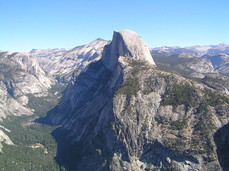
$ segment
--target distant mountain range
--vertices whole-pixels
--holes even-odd
[[[194,46],[182,48],[178,47],[163,47],[153,48],[152,47],[151,52],[154,57],[159,63],[163,63],[164,65],[170,65],[170,61],[171,63],[173,68],[177,66],[177,67],[182,66],[184,69],[184,67],[194,70],[192,71],[197,71],[197,73],[204,73],[202,72],[209,73],[217,73],[225,75],[229,75],[229,67],[228,69],[229,61],[229,45],[225,44],[218,44],[220,45],[200,46]],[[197,76],[201,76],[201,74],[194,74]],[[172,64],[172,61],[176,63]],[[166,60],[168,63],[166,64]],[[191,63],[187,62],[190,61]]]
[[[184,47],[182,48],[178,46],[170,47],[166,46],[153,48],[150,50],[154,53],[175,54],[183,54],[183,53],[191,55],[198,57],[200,57],[206,54],[213,53],[229,53],[229,45],[225,44],[218,44],[220,45],[196,46]]]
[[[86,45],[79,46],[72,49],[67,50],[65,49],[43,49],[45,50],[34,49],[30,52],[31,56],[36,57],[39,62],[41,67],[51,76],[57,79],[59,82],[66,83],[70,80],[73,72],[78,72],[78,73],[82,70],[91,62],[95,60],[97,60],[101,57],[102,51],[104,46],[110,42],[102,39],[97,39]]]
[[[9,128],[1,126],[4,119],[12,115],[20,116],[25,115],[33,115],[36,110],[42,113],[42,106],[59,100],[59,104],[50,110],[45,118],[38,119],[39,122],[58,126],[54,133],[61,136],[61,144],[58,144],[57,161],[69,170],[187,170],[228,170],[228,156],[229,130],[229,45],[224,44],[207,46],[195,46],[182,48],[178,47],[161,47],[149,49],[142,39],[135,32],[128,30],[114,32],[112,41],[97,39],[88,44],[69,49],[35,49],[28,53],[0,51],[0,150],[4,151],[1,142],[11,146],[15,143],[8,137]],[[63,93],[58,86],[66,87]],[[39,106],[35,110],[34,106]]]

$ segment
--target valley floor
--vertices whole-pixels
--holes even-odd
[[[11,171],[17,171],[21,170],[28,171],[48,171],[65,170],[64,168],[60,168],[60,166],[56,163],[55,158],[57,150],[57,144],[55,140],[52,136],[52,132],[56,127],[49,126],[31,122],[31,119],[35,119],[35,116],[31,117],[25,116],[27,117],[17,117],[13,116],[3,120],[5,121],[1,124],[12,131],[8,134],[11,139],[15,144],[10,146],[8,145],[3,145],[3,153],[0,153],[0,170]],[[26,123],[30,122],[30,124]]]

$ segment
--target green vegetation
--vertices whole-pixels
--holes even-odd
[[[200,154],[201,153],[207,154],[207,157],[204,158],[207,162],[215,160],[214,149],[214,147],[212,137],[212,132],[215,132],[216,128],[216,127],[213,121],[211,113],[209,109],[210,106],[214,107],[220,114],[225,114],[225,111],[224,111],[220,113],[218,110],[218,108],[223,106],[225,104],[229,104],[229,99],[225,96],[219,93],[209,89],[205,89],[204,91],[204,95],[202,101],[202,102],[197,109],[196,113],[198,120],[194,128],[194,133],[193,131],[194,137],[191,142],[192,148]]]
[[[118,91],[117,93],[120,94],[124,94],[128,96],[136,95],[137,93],[140,89],[139,83],[138,80],[133,79],[129,79],[125,81],[125,82]]]
[[[189,58],[183,58],[178,56],[180,55],[174,54],[168,56],[166,55],[160,55],[158,54],[153,56],[156,63],[157,67],[164,71],[182,75],[182,76],[190,78],[190,74],[194,71],[193,70],[187,67],[187,64],[192,61],[194,60],[198,60],[199,59]]]
[[[13,116],[4,120],[1,124],[7,128],[8,128],[12,131],[9,133],[7,133],[11,140],[14,142],[15,146],[3,145],[3,153],[0,154],[0,170],[13,171],[23,170],[28,171],[53,171],[60,170],[59,166],[56,163],[54,159],[57,150],[57,146],[55,141],[51,134],[55,127],[51,127],[46,125],[42,125],[37,123],[36,124],[31,121],[34,118],[30,116],[26,116],[20,117]],[[48,153],[43,152],[46,149],[38,148],[31,148],[30,146],[37,143],[41,144],[47,149]]]
[[[211,132],[216,128],[212,120],[212,118],[208,111],[208,106],[206,103],[202,103],[197,110],[198,120],[197,124],[195,125],[193,134],[196,135],[196,139],[193,139],[192,142],[195,146],[197,140],[199,144],[201,141],[202,143],[202,151],[205,153],[209,154],[213,152],[213,146],[210,139],[211,135]]]
[[[229,85],[229,77],[222,76],[208,75],[209,76],[205,76],[202,80],[201,78],[201,83],[202,83],[208,86],[209,87],[210,87],[217,90],[224,90],[226,86],[227,88]]]
[[[209,111],[209,107],[211,106],[216,108],[216,109],[220,106],[226,103],[229,104],[229,98],[212,90],[208,89],[204,89],[204,96],[202,102],[197,109],[196,113],[198,120],[197,124],[195,125],[193,134],[196,135],[192,140],[192,145],[194,149],[199,150],[198,153],[204,153],[208,154],[208,159],[206,160],[213,160],[214,156],[210,155],[214,152],[214,146],[211,139],[212,133],[216,128],[212,119],[211,113]],[[202,144],[200,149],[198,148],[200,143]]]
[[[52,108],[59,102],[57,96],[59,96],[64,87],[63,85],[54,85],[50,91],[50,95],[46,97],[36,97],[32,95],[29,95],[29,102],[28,107],[34,109],[35,114],[31,116],[20,116],[22,117],[12,116],[7,118],[0,124],[10,130],[12,131],[7,134],[15,145],[11,146],[3,144],[3,153],[0,153],[0,170],[11,171],[17,171],[21,170],[28,171],[65,171],[66,169],[58,165],[54,159],[56,155],[57,149],[57,144],[55,140],[52,135],[52,132],[58,127],[54,127],[33,122],[35,119],[41,116],[43,116]],[[31,148],[37,145],[39,143],[39,148]]]
[[[166,91],[162,98],[161,105],[165,106],[167,105],[171,105],[175,107],[177,107],[179,105],[185,105],[186,109],[189,107],[193,107],[195,104],[197,99],[196,98],[196,92],[195,87],[192,86],[187,84],[181,85],[176,84],[170,89]]]
[[[205,97],[205,101],[211,106],[216,106],[221,105],[225,103],[229,104],[229,98],[219,93],[209,89],[205,89],[204,91]]]
[[[181,85],[176,85],[167,90],[162,98],[161,105],[165,106],[167,105],[171,105],[176,108],[179,105],[185,105],[186,111],[191,107],[195,110],[195,117],[197,121],[194,127],[193,136],[190,142],[191,150],[193,153],[202,154],[207,154],[206,161],[211,161],[215,160],[214,155],[214,147],[211,133],[215,131],[216,127],[213,121],[211,112],[210,111],[210,107],[214,107],[218,114],[225,115],[227,108],[224,107],[229,105],[229,98],[213,90],[205,88],[202,92],[202,94],[198,94],[196,88],[192,86],[187,84]],[[170,122],[163,118],[157,118],[157,122],[161,124],[169,125],[169,128],[175,130],[181,130],[186,128],[188,120]],[[181,148],[185,147],[185,142],[177,140],[171,145],[174,148]]]
[[[141,61],[133,60],[132,62],[131,60],[130,66],[132,67],[131,71],[131,75],[136,76],[136,74],[140,73],[139,72],[143,70],[147,70],[147,66],[148,67],[145,61]]]
[[[51,94],[56,96],[60,96],[64,90],[66,86],[67,85],[60,84],[56,83],[58,84],[52,85],[53,86],[49,89],[49,93],[51,93]]]
[[[187,127],[187,124],[188,120],[187,119],[183,121],[176,120],[178,121],[170,122],[170,129],[177,130],[181,130]]]
[[[147,68],[147,64],[146,66],[145,62],[139,61],[132,60],[134,61],[131,61],[130,65],[132,68],[130,72],[131,74],[126,80],[122,86],[120,88],[117,93],[118,94],[126,94],[124,95],[129,96],[136,95],[139,90],[140,92],[140,88],[139,81],[136,77],[136,76],[140,71],[148,69]],[[134,76],[134,78],[131,77]]]
[[[171,163],[161,162],[163,163],[162,166],[152,166],[148,165],[144,170],[145,171],[181,171],[181,170],[177,164],[175,162],[171,161]]]
[[[156,120],[158,124],[168,125],[170,129],[175,130],[182,130],[186,128],[187,128],[188,124],[188,122],[189,118],[187,118],[183,120],[172,121],[165,118],[166,117],[159,116],[154,119]]]
[[[39,116],[44,116],[48,110],[49,110],[53,107],[58,103],[57,99],[53,99],[52,97],[37,97],[30,94],[28,95],[29,99],[29,102],[27,106],[32,109],[34,109],[35,113],[39,114]]]
[[[49,95],[44,97],[37,97],[31,94],[28,95],[29,99],[29,102],[27,106],[32,109],[34,109],[35,113],[37,113],[40,117],[45,115],[49,110],[58,104],[60,98],[59,97],[61,96],[61,92],[64,90],[65,86],[66,85],[57,84],[55,86],[54,84],[50,90],[49,88]]]

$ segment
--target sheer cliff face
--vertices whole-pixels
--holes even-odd
[[[148,65],[155,66],[155,64],[149,50],[143,41],[139,37],[135,32],[127,30],[123,30],[125,31],[114,32],[113,38],[112,42],[104,47],[103,55],[99,61],[91,64],[86,71],[81,73],[74,84],[69,84],[66,90],[61,102],[59,106],[54,109],[57,113],[52,120],[55,124],[62,122],[68,117],[72,117],[75,116],[76,109],[80,106],[77,102],[81,103],[84,101],[85,103],[91,100],[94,95],[97,99],[99,89],[107,84],[108,84],[106,90],[109,94],[110,99],[120,85],[122,81],[122,68],[119,62],[119,58],[120,60],[124,57],[130,60],[136,60],[145,61]],[[107,76],[106,80],[100,80]],[[104,102],[103,98],[102,97],[100,101]],[[89,109],[88,105],[84,107]],[[91,103],[93,107],[95,103]],[[102,95],[107,96],[107,93]],[[105,96],[104,99],[108,99]],[[69,113],[74,113],[73,115]],[[131,37],[131,41],[129,40]],[[83,117],[85,116],[81,114]]]
[[[16,100],[9,95],[7,91],[7,89],[5,85],[1,80],[0,83],[0,121],[2,121],[2,118],[6,118],[9,115],[21,116],[22,115],[31,115],[32,113],[33,112],[29,109],[25,107]]]
[[[124,56],[124,57],[133,59],[138,60],[144,60],[148,61],[151,65],[155,65],[155,64],[151,55],[149,49],[142,39],[134,32],[129,30],[124,30],[122,31],[114,31],[113,38],[111,44],[106,46],[104,50],[102,60],[104,64],[109,70],[114,70],[112,69],[116,66],[119,57]]]
[[[80,170],[148,170],[152,169],[189,170],[221,170],[217,155],[215,142],[213,137],[215,132],[224,125],[228,123],[229,101],[227,97],[210,90],[203,85],[194,81],[189,80],[177,75],[162,71],[156,68],[153,60],[147,48],[142,40],[133,31],[123,31],[114,32],[113,40],[109,45],[105,46],[102,59],[89,65],[86,71],[81,73],[77,78],[74,84],[69,84],[65,91],[62,99],[59,105],[49,112],[47,118],[52,124],[61,125],[63,130],[67,130],[70,137],[77,147],[76,155],[77,160],[70,163],[71,169]]]

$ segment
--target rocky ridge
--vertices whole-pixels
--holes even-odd
[[[213,66],[210,61],[204,59],[198,58],[194,56],[186,54],[180,54],[176,55],[172,54],[168,55],[159,54],[155,54],[154,57],[154,59],[158,67],[164,70],[171,72],[178,73],[178,74],[192,78],[203,78],[208,75],[210,74],[214,74],[218,75],[218,73],[216,69]]]
[[[43,70],[39,65],[37,59],[33,58],[27,53],[20,53],[2,52],[1,50],[0,55],[0,120],[1,122],[6,118],[13,115],[13,116],[32,115],[33,113],[32,109],[28,108],[27,105],[29,101],[29,95],[40,96],[45,96],[48,94],[48,90],[53,83],[52,79],[46,76],[45,72]],[[1,141],[8,145],[13,145],[13,143],[7,135],[8,133],[7,128],[5,128],[0,125],[0,152],[2,147]]]
[[[69,84],[58,106],[50,111],[46,119],[50,123],[56,125],[62,125],[61,130],[67,131],[66,138],[71,137],[71,144],[75,144],[75,148],[71,153],[72,157],[78,160],[71,163],[63,163],[68,166],[70,170],[146,170],[158,169],[163,170],[219,170],[224,169],[223,162],[219,159],[220,152],[216,150],[223,146],[218,143],[214,138],[214,134],[222,127],[228,123],[229,102],[228,97],[214,91],[203,84],[197,82],[172,73],[163,71],[155,67],[153,59],[149,58],[147,48],[142,41],[133,41],[128,39],[139,40],[139,37],[131,31],[116,31],[110,44],[105,46],[102,58],[98,61],[90,64],[87,69],[78,76],[74,83]]]
[[[7,91],[7,89],[4,83],[0,81],[0,120],[2,120],[2,118],[6,118],[6,116],[13,115],[19,116],[24,115],[31,115],[32,113],[32,111],[21,104],[16,100],[9,95]]]
[[[220,53],[214,54],[216,53],[210,53],[212,54],[207,54],[201,57],[203,59],[205,59],[211,62],[215,69],[219,71],[218,72],[225,75],[229,75],[229,54],[224,53]]]
[[[110,42],[102,39],[97,39],[85,45],[76,47],[72,49],[66,50],[68,49],[46,49],[42,50],[36,49],[32,50],[30,53],[33,57],[38,59],[39,62],[41,67],[51,76],[58,80],[58,82],[66,84],[67,83],[71,80],[71,75],[72,77],[73,72],[78,73],[84,69],[90,63],[95,60],[97,60],[101,58],[103,47]]]
[[[216,54],[208,53],[202,56],[203,57],[198,57],[192,54],[187,53],[175,54],[169,52],[165,53],[160,51],[151,51],[152,54],[156,63],[159,68],[166,71],[175,73],[193,79],[198,80],[211,88],[224,91],[227,95],[229,90],[227,85],[228,81],[228,55],[224,53],[220,53]]]
[[[28,96],[26,95],[31,94],[39,96],[43,96],[47,95],[47,92],[53,83],[53,80],[49,77],[48,77],[44,71],[40,66],[39,63],[36,58],[31,57],[30,54],[26,53],[22,53],[16,52],[13,53],[9,52],[0,52],[0,57],[1,55],[0,61],[1,65],[0,72],[0,80],[3,81],[7,88],[8,93],[23,105],[27,105],[28,101]]]
[[[67,130],[72,143],[80,147],[77,150],[79,162],[72,165],[71,169],[85,169],[89,170],[96,168],[100,170],[145,170],[149,169],[198,170],[216,170],[227,169],[227,156],[224,152],[228,143],[228,103],[227,96],[222,95],[221,92],[229,93],[228,76],[227,45],[181,48],[172,48],[154,49],[154,59],[152,58],[146,45],[137,34],[129,30],[115,31],[112,42],[98,39],[86,45],[80,46],[69,50],[63,49],[34,50],[29,53],[9,52],[0,52],[0,92],[0,119],[12,115],[31,115],[32,111],[26,107],[29,101],[28,95],[38,96],[47,96],[50,88],[56,80],[60,83],[69,84],[59,105],[48,113],[48,121],[56,125],[62,125],[62,130]],[[13,144],[7,135],[7,129],[0,126],[0,141],[13,146]],[[198,78],[202,84],[171,73],[168,68],[191,78]],[[159,68],[155,68],[155,62]],[[83,71],[79,76],[80,71]]]
[[[196,69],[197,69],[197,72],[192,73],[191,76],[198,77],[203,77],[208,73],[214,73],[222,75],[228,75],[228,59],[229,45],[225,44],[218,44],[220,45],[200,46],[194,46],[181,48],[179,47],[163,47],[153,48],[152,47],[151,52],[156,58],[155,59],[157,63],[157,59],[160,64],[164,60],[166,59],[167,61],[176,60],[176,65],[185,68],[187,64],[188,64],[190,60],[188,59],[192,58],[194,61],[198,60],[196,67],[187,69]],[[214,71],[209,72],[209,67],[211,67]],[[205,63],[205,68],[204,65],[198,65],[200,63]],[[185,60],[186,60],[186,64],[181,63]],[[179,61],[181,60],[178,58],[183,58],[183,61]],[[174,57],[176,58],[178,59],[174,59]]]
[[[162,54],[163,53],[164,55],[171,54],[185,54],[192,55],[198,57],[200,57],[207,54],[216,53],[229,53],[229,45],[225,44],[221,44],[217,45],[211,45],[197,46],[183,47],[183,48],[178,46],[170,47],[166,46],[153,48],[152,47],[151,52],[155,54],[158,53]]]
[[[0,51],[0,89],[1,93],[0,98],[0,121],[12,115],[16,116],[27,115],[32,115],[35,110],[41,112],[45,101],[51,104],[62,94],[55,88],[60,87],[57,82],[65,84],[69,82],[73,72],[75,76],[91,62],[94,60],[98,60],[101,56],[101,50],[108,41],[98,39],[86,45],[77,47],[69,50],[61,49],[33,50],[29,53]],[[0,137],[1,141],[9,145],[12,145],[8,136],[4,129],[3,129]],[[47,108],[49,105],[44,104]],[[51,90],[52,86],[55,89]]]
[[[32,111],[21,104],[16,100],[9,95],[7,91],[7,89],[5,85],[1,80],[0,83],[0,120],[1,122],[7,117],[11,115],[17,116],[26,115],[32,115],[33,113]],[[3,142],[8,145],[13,145],[13,143],[7,135],[7,132],[11,131],[0,125],[0,152],[2,152],[2,145],[1,143]]]

